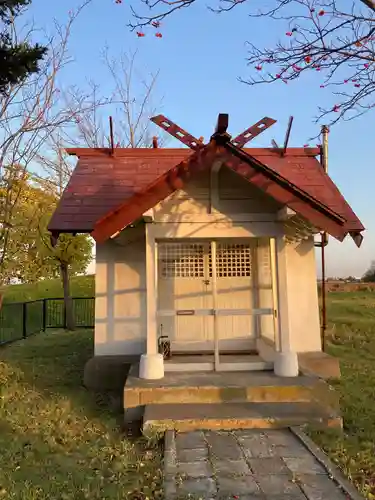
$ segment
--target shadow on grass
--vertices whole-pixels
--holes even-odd
[[[121,431],[118,424],[122,409],[114,407],[112,399],[115,395],[94,395],[83,387],[83,367],[92,354],[92,331],[79,331],[74,333],[52,332],[38,335],[0,350],[0,476],[0,497],[27,500],[58,498],[63,499],[131,499],[160,498],[162,477],[161,466],[162,451],[159,443],[151,443],[144,439],[128,439]]]
[[[83,382],[84,365],[93,356],[93,330],[78,330],[74,332],[68,332],[61,330],[51,331],[34,336],[6,347],[0,350],[0,360],[10,365],[17,373],[20,380],[25,384],[38,390],[47,396],[69,400],[73,409],[79,409],[88,419],[99,418],[104,414],[115,419],[117,426],[123,422],[122,390],[99,393],[91,392],[84,387]]]

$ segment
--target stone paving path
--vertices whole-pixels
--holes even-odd
[[[334,482],[325,469],[293,433],[288,430],[245,430],[228,432],[199,431],[183,433],[168,432],[165,451],[165,500],[184,499],[203,499],[276,500],[343,500],[351,498]]]

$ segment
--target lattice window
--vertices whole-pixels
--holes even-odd
[[[216,267],[217,277],[251,277],[251,247],[247,244],[217,244]]]
[[[203,244],[175,243],[166,243],[162,244],[159,244],[159,262],[160,276],[163,278],[204,278],[204,264],[205,248]]]

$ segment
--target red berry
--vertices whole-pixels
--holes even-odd
[[[316,67],[316,71],[320,71],[322,69],[319,67],[320,66]]]
[[[122,0],[115,0],[116,5],[117,4],[121,4],[122,2]]]
[[[358,83],[357,83],[353,86],[359,88],[361,85]]]
[[[155,37],[162,38],[162,33],[158,32],[154,35],[157,36]]]
[[[345,85],[347,82],[348,84],[348,80],[344,80]]]
[[[310,11],[312,13],[316,12],[315,11],[315,8],[311,8]]]
[[[262,66],[261,65],[257,65],[256,67],[255,65],[255,69],[259,71],[262,70]]]
[[[287,37],[288,36],[292,36],[292,32],[286,32]]]
[[[367,68],[365,69],[369,68],[370,64],[369,63],[365,63],[364,66],[364,68]]]
[[[325,11],[324,10],[320,10],[318,13],[319,16],[323,16],[325,13]]]
[[[309,64],[311,61],[311,57],[310,56],[306,56],[304,59],[307,64]]]
[[[160,22],[158,21],[153,21],[152,24],[153,27],[158,28],[160,26]]]
[[[276,78],[280,78],[282,76],[280,74],[276,74]]]
[[[302,147],[306,148],[310,146],[308,144],[303,144],[305,145]]]
[[[340,106],[339,105],[335,105],[332,110],[335,112],[339,112]]]
[[[139,37],[143,37],[146,35],[142,32],[136,32],[137,36]]]
[[[325,86],[324,85],[320,85],[320,88],[325,88]]]

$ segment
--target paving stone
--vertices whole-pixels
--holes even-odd
[[[249,464],[251,469],[254,475],[281,474],[290,474],[290,471],[283,460],[278,457],[273,457],[269,458],[249,458]]]
[[[298,439],[291,431],[283,429],[271,429],[264,432],[265,435],[271,443],[277,446],[291,446],[300,444],[300,441]]]
[[[251,471],[245,460],[213,460],[213,464],[215,471],[218,476],[236,476],[247,475],[251,474]]]
[[[234,496],[241,495],[247,495],[249,494],[260,493],[258,486],[253,476],[247,476],[233,477],[226,477],[220,476],[217,478],[218,486],[218,494],[219,498],[225,495],[230,495]]]
[[[197,479],[191,479],[181,480],[181,481],[177,488],[177,492],[178,496],[186,495],[190,494],[193,498],[198,495],[200,496],[204,495],[203,499],[204,498],[209,498],[216,493],[216,485],[215,481],[211,478],[201,478]]]
[[[194,462],[203,461],[208,459],[208,447],[204,448],[192,449],[183,449],[179,450],[177,458],[178,462],[182,463],[189,462]]]
[[[241,495],[235,495],[236,500],[265,500],[265,499],[264,495],[259,492],[257,493]],[[228,494],[230,495],[220,495],[215,498],[218,500],[234,500],[234,495],[232,494]]]
[[[213,470],[211,465],[208,461],[204,462],[200,461],[202,462],[185,463],[178,465],[178,473],[182,476],[191,478],[210,477],[213,475]]]
[[[274,449],[277,456],[288,458],[300,458],[311,457],[311,452],[301,443],[298,442],[287,446],[281,445],[282,446],[276,445]]]
[[[165,479],[164,482],[164,495],[166,500],[171,500],[175,498],[177,494],[177,490],[176,483],[174,477],[172,478],[174,479]]]
[[[287,496],[293,498],[292,495],[298,496],[301,492],[299,486],[286,475],[277,475],[260,475],[256,477],[256,479],[260,487],[261,491],[272,498],[272,495],[280,495],[282,494]]]
[[[310,455],[310,456],[302,458],[289,458],[285,457],[283,459],[287,466],[293,473],[304,474],[327,474],[327,472],[324,468],[314,457]]]
[[[171,450],[168,450],[164,452],[164,473],[167,474],[175,474],[177,469],[176,466],[176,459],[175,452]]]
[[[264,497],[262,497],[262,499],[267,500],[306,500],[306,496],[304,495],[302,491],[300,491],[296,493],[278,494],[267,495]],[[325,500],[329,500],[331,499],[327,499]]]
[[[308,500],[344,500],[348,498],[347,496],[335,482],[327,475],[315,474],[317,475],[309,474],[299,474],[297,479],[301,488],[304,492]]]
[[[206,433],[206,437],[208,444],[210,448],[210,453],[213,458],[219,460],[239,460],[243,458],[243,454],[239,445],[236,439],[232,434],[228,433],[218,433],[210,432]]]
[[[206,448],[207,446],[203,432],[199,431],[193,431],[195,432],[179,433],[176,436],[176,446],[178,451],[185,449],[199,449]]]
[[[246,459],[255,458],[267,458],[276,457],[277,455],[275,448],[271,446],[266,442],[261,442],[255,443],[257,442],[249,443],[245,440],[240,443],[241,447]]]

